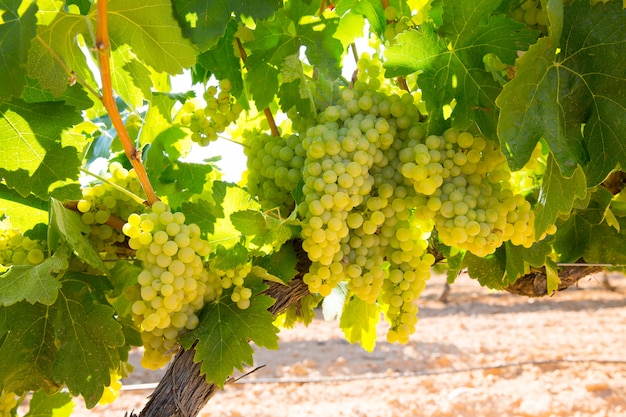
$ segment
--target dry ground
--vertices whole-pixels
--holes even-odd
[[[255,363],[264,367],[215,395],[200,416],[317,417],[352,416],[385,417],[415,416],[486,417],[518,416],[523,417],[581,416],[626,417],[626,278],[613,274],[611,281],[618,291],[609,291],[603,285],[599,276],[585,278],[577,287],[544,299],[530,299],[505,293],[491,293],[466,277],[462,277],[454,284],[447,305],[437,300],[445,283],[442,277],[433,278],[419,302],[420,306],[418,330],[408,345],[391,345],[385,342],[385,327],[380,327],[378,344],[372,354],[344,341],[336,323],[316,319],[308,328],[300,327],[282,332],[280,351],[257,351]],[[141,409],[150,390],[124,390],[115,404],[88,411],[78,406],[76,410],[78,416],[123,416],[125,411]],[[158,381],[162,373],[139,370],[124,384],[131,389],[133,384]],[[139,361],[139,351],[132,359]]]

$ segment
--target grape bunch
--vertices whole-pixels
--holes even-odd
[[[387,22],[383,36],[386,41],[392,44],[396,43],[396,39],[397,35],[409,29],[413,25],[411,21],[411,16],[402,14],[395,6],[387,6],[384,10],[384,15]]]
[[[249,189],[252,194],[258,196],[264,210],[270,210],[278,207],[283,215],[288,215],[293,209],[295,203],[291,194],[302,179],[302,170],[306,153],[297,135],[281,136],[273,136],[256,131],[251,132],[245,132],[245,143],[244,152],[247,157],[248,179]]]
[[[203,264],[203,259],[210,255],[211,245],[200,237],[200,228],[195,224],[186,225],[184,213],[174,212],[163,202],[155,202],[149,212],[129,215],[127,223],[123,227],[124,234],[129,237],[128,245],[135,250],[137,259],[141,260],[143,268],[138,277],[140,299],[133,301],[132,311],[135,322],[140,326],[145,349],[142,361],[143,366],[152,369],[160,368],[169,360],[175,348],[180,333],[195,328],[199,322],[196,312],[204,306],[209,276]]]
[[[119,248],[119,244],[125,241],[125,237],[119,229],[130,214],[143,209],[143,205],[132,196],[143,196],[142,188],[134,169],[127,170],[118,162],[112,162],[109,166],[105,181],[90,185],[82,189],[82,199],[77,202],[76,208],[81,215],[82,222],[90,227],[90,231],[88,237],[95,249],[105,258],[117,258],[117,252]]]
[[[444,244],[467,250],[478,256],[490,255],[505,241],[528,247],[535,242],[534,229],[534,214],[529,203],[522,194],[513,192],[510,181],[510,173],[504,156],[494,143],[482,137],[450,128],[442,136],[430,135],[423,140],[414,142],[399,155],[402,162],[401,173],[412,181],[415,191],[427,198],[426,209],[421,211],[423,218],[434,218],[439,237]]]
[[[0,221],[0,265],[6,266],[17,265],[37,265],[43,262],[46,256],[47,245],[45,241],[35,240],[23,235],[18,229],[13,228],[8,218]]]
[[[207,302],[220,298],[223,291],[232,287],[233,289],[230,298],[232,302],[236,303],[237,307],[243,310],[247,309],[250,305],[250,299],[252,295],[252,289],[245,287],[245,279],[253,267],[249,264],[245,264],[230,270],[224,270],[220,269],[215,266],[215,257],[209,262],[208,271],[209,276],[207,284],[207,294],[205,298]]]
[[[540,30],[543,34],[547,34],[547,17],[543,8],[542,10],[540,0],[524,0],[512,11],[511,15],[513,19],[526,24],[532,28]]]
[[[231,96],[232,84],[228,79],[219,80],[219,92],[217,86],[208,86],[203,95],[203,97],[206,103],[205,107],[199,107],[191,101],[187,101],[182,107],[179,113],[180,123],[192,130],[191,139],[202,146],[206,146],[211,142],[218,138],[218,134],[224,132],[227,126],[236,121],[243,110],[243,106]]]
[[[12,410],[17,406],[18,402],[18,397],[14,393],[3,390],[0,393],[0,417],[12,417]]]

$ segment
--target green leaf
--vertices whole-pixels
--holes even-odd
[[[558,227],[553,246],[560,262],[574,262],[583,256],[590,246],[589,242],[596,231],[596,227],[602,223],[604,219],[604,214],[611,201],[611,193],[602,187],[598,187],[597,191],[590,194],[587,201],[584,202],[584,207],[579,207],[572,212],[567,220],[557,226]]]
[[[78,76],[88,84],[95,87],[96,83],[91,71],[88,66],[85,55],[78,45],[77,38],[80,34],[86,39],[92,39],[89,27],[95,27],[95,20],[90,21],[89,17],[73,14],[61,10],[55,12],[55,18],[47,25],[38,27],[36,39],[30,46],[28,58],[28,76],[38,80],[42,88],[49,90],[56,96],[60,96],[70,84],[69,75],[66,70],[55,58],[59,59]],[[54,57],[50,51],[54,51]]]
[[[142,269],[140,266],[129,262],[121,261],[117,261],[110,272],[111,282],[113,286],[113,290],[110,295],[110,297],[118,297],[128,288],[136,284],[137,284],[137,278]]]
[[[559,284],[561,284],[561,280],[558,274],[557,268],[553,261],[548,261],[545,268],[546,274],[546,278],[547,282],[546,283],[547,287],[546,288],[548,296],[552,295],[552,293],[558,289]]]
[[[361,15],[367,19],[373,31],[380,36],[383,34],[386,26],[386,20],[384,14],[384,9],[381,1],[375,0],[344,0],[337,2],[335,12],[343,17],[348,10],[349,12]]]
[[[549,155],[546,165],[546,169],[541,186],[537,204],[535,208],[536,217],[535,220],[535,233],[536,237],[540,237],[550,225],[554,224],[559,215],[569,213],[572,209],[575,200],[585,198],[587,191],[587,186],[585,176],[580,166],[574,171],[570,177],[564,177],[561,172],[552,154]]]
[[[345,306],[340,321],[340,326],[343,331],[346,338],[350,343],[359,343],[367,352],[372,352],[375,346],[376,340],[376,327],[380,319],[380,313],[375,303],[370,304],[356,297],[352,297]]]
[[[0,380],[5,391],[20,393],[27,391],[36,391],[40,389],[55,390],[60,388],[60,383],[53,380],[51,374],[52,364],[56,350],[54,334],[50,321],[51,308],[39,303],[32,305],[22,301],[9,307],[0,307],[0,355],[3,359],[0,363]]]
[[[199,199],[194,202],[184,202],[181,206],[181,210],[185,215],[187,223],[196,223],[204,234],[210,234],[215,230],[214,225],[216,221],[215,206],[203,199]]]
[[[215,262],[214,266],[219,269],[225,271],[231,270],[246,263],[248,260],[248,252],[246,248],[238,242],[235,245],[228,249],[227,249],[222,246],[218,246],[215,250]]]
[[[230,215],[230,219],[234,227],[238,230],[245,236],[253,236],[262,234],[268,232],[266,222],[264,216],[261,212],[252,210],[236,211]]]
[[[273,99],[278,90],[278,83],[282,68],[292,55],[299,56],[301,46],[305,47],[305,54],[310,64],[328,79],[334,80],[341,75],[339,60],[343,51],[343,47],[338,39],[333,37],[338,23],[339,18],[322,18],[312,17],[317,11],[319,5],[314,2],[307,4],[302,0],[291,0],[285,7],[283,11],[277,13],[272,20],[257,22],[257,27],[254,33],[254,40],[246,42],[245,46],[253,51],[248,57],[246,65],[249,69],[246,79],[246,85],[258,109],[267,107]]]
[[[602,224],[593,226],[585,247],[583,253],[583,257],[587,263],[597,263],[617,265],[626,265],[626,233],[623,233],[623,228],[626,224],[625,220],[621,219],[620,224],[622,232],[604,223]]]
[[[463,266],[467,268],[470,277],[478,280],[481,285],[493,289],[500,290],[504,288],[509,284],[515,280],[514,276],[510,282],[506,274],[506,252],[503,247],[499,247],[494,254],[481,258],[469,252],[466,253],[463,262]]]
[[[63,287],[57,302],[51,307],[50,320],[53,327],[55,337],[59,344],[52,368],[52,373],[57,381],[65,383],[72,395],[82,395],[88,408],[95,406],[102,394],[104,386],[110,385],[110,370],[118,368],[119,362],[116,348],[124,346],[125,340],[121,325],[114,318],[115,311],[109,306],[96,303],[86,284],[71,278],[63,281]]]
[[[103,274],[109,274],[109,270],[105,265],[98,253],[84,234],[89,231],[89,227],[82,222],[78,213],[64,207],[62,203],[56,199],[52,199],[51,204],[51,209],[50,224],[51,232],[50,243],[52,248],[56,247],[57,242],[53,240],[58,237],[63,241],[67,242],[68,246],[77,254],[82,261]]]
[[[506,260],[506,273],[504,282],[508,284],[513,284],[517,278],[530,272],[529,266],[537,268],[544,266],[548,258],[552,251],[551,243],[554,238],[547,238],[539,242],[528,248],[513,245],[509,242],[505,242]]]
[[[196,352],[194,360],[202,363],[201,372],[205,373],[207,381],[211,381],[222,387],[235,368],[242,371],[244,364],[253,365],[253,351],[248,341],[254,342],[257,346],[272,349],[278,349],[278,330],[273,324],[273,316],[267,309],[274,303],[273,299],[265,295],[257,294],[252,297],[251,305],[245,310],[240,309],[227,296],[215,303],[211,303],[205,306],[199,326],[181,338],[181,344],[187,350],[197,341],[195,348]]]
[[[516,22],[501,14],[491,15],[501,1],[498,0],[473,0],[458,2],[444,2],[442,36],[432,23],[424,23],[418,31],[407,31],[397,37],[397,44],[386,51],[386,77],[405,75],[419,71],[419,81],[430,117],[431,130],[440,129],[444,124],[443,106],[457,101],[452,116],[454,126],[465,129],[476,123],[486,137],[495,138],[498,115],[496,99],[502,87],[485,68],[483,56],[492,53],[505,63],[513,65],[519,50],[524,50],[535,41],[538,33],[530,30],[522,23]]]
[[[264,257],[257,259],[256,264],[264,268],[269,273],[280,278],[285,283],[289,283],[298,273],[296,267],[298,263],[298,259],[297,254],[292,244],[285,244],[276,252]]]
[[[227,249],[231,247],[241,239],[241,232],[234,227],[230,219],[230,215],[235,212],[249,209],[254,210],[260,210],[260,204],[254,200],[250,194],[242,188],[231,184],[227,184],[225,190],[225,195],[222,197],[218,195],[219,201],[223,209],[223,216],[219,216],[215,224],[214,232],[209,234],[208,238],[211,243],[223,245]]]
[[[25,197],[32,193],[42,199],[48,199],[50,195],[55,195],[61,191],[54,189],[57,184],[69,180],[77,181],[80,163],[76,148],[69,146],[62,146],[61,135],[63,130],[82,121],[81,113],[74,108],[59,102],[51,102],[31,104],[18,100],[0,105],[0,174],[5,180],[7,185]],[[78,182],[74,182],[75,191],[79,192]]]
[[[23,231],[29,230],[38,223],[47,223],[48,217],[48,202],[31,195],[24,197],[0,182],[0,216],[4,215],[9,217],[12,226]]]
[[[571,176],[578,164],[586,166],[587,183],[591,186],[599,184],[616,165],[626,163],[626,150],[623,145],[622,128],[626,122],[626,76],[623,70],[626,60],[626,39],[623,35],[623,29],[626,25],[626,12],[617,1],[591,7],[586,1],[577,1],[563,8],[557,0],[548,1],[547,15],[550,21],[550,36],[541,39],[518,60],[516,77],[506,85],[497,103],[502,113],[498,127],[503,146],[513,169],[519,169],[524,165],[539,139],[544,138],[550,146],[564,175]]]
[[[0,4],[0,14],[2,21],[0,25],[0,80],[0,102],[21,95],[26,84],[26,75],[25,71],[28,53],[31,41],[34,37],[36,32],[36,22],[35,13],[37,9],[35,2],[31,4],[19,15],[18,10],[21,5],[22,0],[9,0]]]
[[[176,17],[185,33],[200,50],[204,51],[212,47],[224,33],[232,14],[243,14],[254,19],[263,19],[272,15],[280,5],[282,1],[268,0],[222,0],[216,1],[194,0],[174,0],[173,4]]]
[[[39,303],[46,305],[52,305],[56,301],[61,284],[57,278],[58,273],[67,269],[69,264],[69,257],[71,253],[67,248],[61,247],[54,255],[46,259],[40,265],[17,265],[13,266],[7,271],[0,276],[0,305],[8,306],[24,300],[32,304]]]
[[[132,110],[135,110],[143,105],[145,100],[150,100],[152,97],[151,89],[152,83],[149,70],[138,60],[137,56],[132,53],[128,45],[122,45],[111,52],[111,57],[110,61],[112,85],[114,90]]]
[[[68,417],[71,415],[75,405],[69,393],[61,392],[50,394],[40,390],[35,392],[30,400],[28,413],[23,416],[26,417]]]
[[[135,55],[158,72],[166,72],[170,74],[180,74],[184,68],[188,68],[194,64],[197,52],[187,39],[183,38],[181,30],[172,14],[172,3],[168,0],[152,0],[148,2],[141,0],[108,0],[108,17],[111,46],[115,49],[125,44],[130,45]]]
[[[232,18],[228,24],[225,34],[219,40],[214,47],[198,56],[198,64],[215,75],[218,80],[227,79],[231,81],[232,87],[231,94],[235,97],[239,97],[243,91],[243,83],[240,59],[235,53],[235,35],[238,29],[238,23]]]
[[[162,183],[169,184],[175,183],[175,190],[167,190],[168,201],[172,207],[179,207],[185,201],[190,200],[192,196],[201,194],[206,183],[208,175],[214,170],[211,164],[202,164],[174,161],[165,168],[161,173],[159,179]]]

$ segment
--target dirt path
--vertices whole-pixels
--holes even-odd
[[[281,351],[260,350],[255,357],[256,364],[266,366],[215,396],[200,416],[315,417],[352,416],[385,417],[415,416],[486,417],[519,416],[527,417],[578,416],[626,417],[626,279],[613,275],[610,282],[617,287],[617,293],[606,290],[598,277],[584,279],[579,286],[546,299],[529,299],[504,293],[490,293],[468,278],[460,278],[454,285],[447,304],[437,301],[445,280],[434,277],[420,300],[418,331],[407,345],[390,345],[384,341],[385,328],[381,327],[377,346],[372,354],[346,342],[336,324],[318,319],[307,328],[301,327],[281,333]],[[114,405],[96,408],[90,412],[77,408],[78,416],[123,416],[125,411],[141,409],[150,390],[122,391],[120,398]],[[159,381],[160,373],[138,370],[125,384]]]

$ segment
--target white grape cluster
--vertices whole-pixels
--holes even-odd
[[[450,128],[441,136],[432,135],[413,143],[399,154],[402,164],[401,173],[413,182],[414,190],[426,198],[425,207],[419,211],[423,218],[434,218],[439,237],[444,244],[469,251],[480,257],[491,254],[506,241],[529,248],[535,242],[534,215],[530,204],[522,194],[512,192],[510,173],[504,156],[494,143],[482,137]]]
[[[411,27],[411,15],[403,15],[399,12],[397,8],[393,6],[387,6],[384,10],[384,15],[387,22],[383,36],[386,41],[392,44],[397,43],[396,39],[397,35],[407,30]]]
[[[542,31],[542,33],[547,34],[547,17],[545,11],[541,6],[540,0],[522,0],[512,12],[511,15],[514,20],[525,23],[532,28]]]
[[[204,93],[203,97],[206,103],[205,107],[199,107],[191,101],[187,101],[182,107],[179,113],[180,123],[192,130],[191,139],[202,146],[206,146],[211,142],[218,138],[218,134],[224,132],[227,126],[236,121],[243,110],[243,106],[238,102],[234,98],[231,94],[232,84],[229,79],[219,80],[219,92],[217,86],[209,86]]]
[[[156,369],[168,362],[176,346],[179,334],[196,327],[199,322],[196,312],[204,306],[209,276],[202,261],[211,253],[211,247],[208,241],[201,238],[200,228],[195,224],[185,224],[185,217],[183,213],[171,211],[167,205],[161,202],[155,202],[148,213],[130,215],[127,222],[123,227],[123,231],[129,238],[128,245],[136,251],[136,258],[141,260],[143,269],[138,276],[138,283],[140,287],[140,299],[131,304],[133,316],[141,330],[145,349],[142,363],[146,368]]]
[[[239,309],[244,310],[250,306],[250,301],[252,294],[252,289],[245,287],[245,279],[253,267],[249,264],[244,264],[230,270],[224,270],[220,269],[215,266],[215,258],[213,258],[208,266],[208,272],[209,276],[207,284],[207,290],[206,301],[212,301],[220,298],[224,290],[233,288],[230,297],[231,301],[235,303]]]
[[[8,218],[4,218],[0,223],[0,265],[4,266],[19,265],[37,265],[44,262],[47,245],[45,241],[35,240],[23,235],[19,229],[13,228]]]
[[[130,214],[143,209],[143,206],[134,199],[125,190],[138,196],[144,196],[141,186],[134,169],[127,170],[118,162],[112,162],[108,168],[108,172],[105,177],[106,181],[88,186],[82,189],[82,199],[78,201],[76,207],[81,216],[82,222],[90,227],[90,232],[88,236],[94,248],[105,257],[117,258],[118,245],[125,241],[125,237],[118,229],[119,225],[110,224],[113,217],[118,221],[125,221]]]
[[[17,407],[18,397],[14,393],[3,390],[0,393],[0,417],[11,417],[13,408]]]
[[[291,194],[302,179],[302,170],[306,153],[297,135],[281,136],[273,136],[256,131],[244,133],[245,141],[244,153],[247,157],[248,178],[249,190],[252,194],[258,196],[263,208],[267,210],[279,208],[282,215],[288,215],[294,207],[294,202]]]

